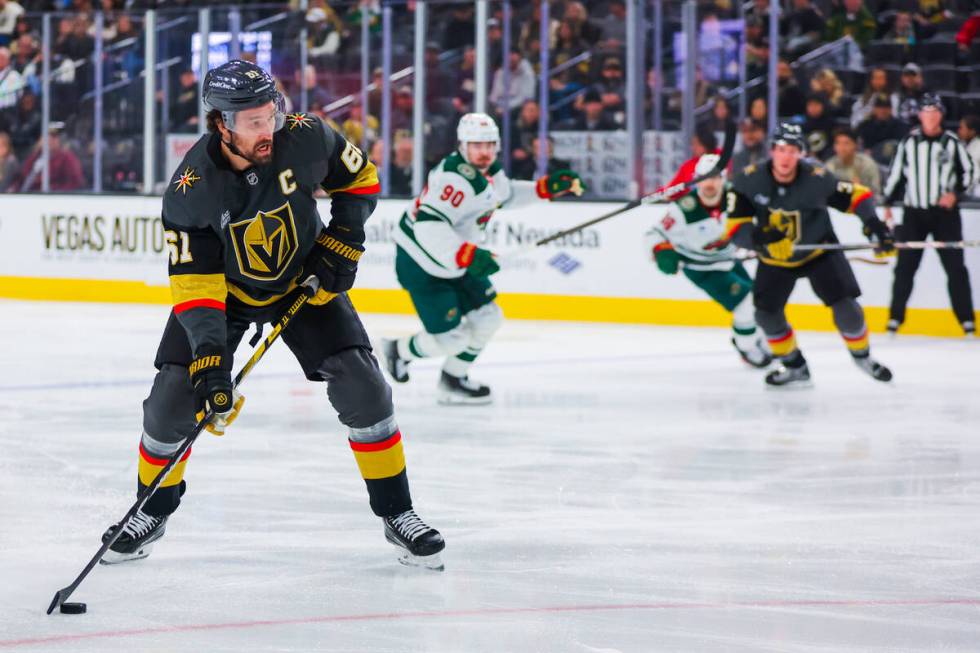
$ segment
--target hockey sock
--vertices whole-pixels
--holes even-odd
[[[180,498],[186,490],[186,485],[183,481],[187,461],[191,453],[190,448],[171,470],[144,506],[144,512],[156,516],[165,516],[175,512],[180,502]],[[141,441],[139,448],[138,471],[138,487],[140,491],[151,484],[162,469],[168,463],[172,453],[158,454],[147,449],[145,443]]]
[[[754,310],[752,303],[751,295],[747,295],[733,310],[733,338],[736,346],[739,350],[746,351],[752,350],[756,346],[757,338],[757,329],[754,316]]]
[[[469,332],[462,324],[447,332],[436,334],[421,331],[412,336],[398,339],[397,346],[399,357],[409,360],[440,356],[454,356],[465,349],[470,338]]]
[[[403,446],[400,431],[396,429],[393,433],[380,439],[376,436],[366,435],[357,431],[369,432],[370,429],[354,429],[350,437],[349,442],[362,476],[366,484],[372,509],[377,516],[386,516],[398,514],[412,508],[408,484]]]
[[[469,368],[480,354],[503,323],[503,314],[497,303],[491,302],[465,314],[464,318],[466,323],[468,339],[463,349],[447,359],[443,367],[443,371],[455,377],[461,378],[466,376]]]
[[[860,358],[868,356],[870,350],[869,337],[863,310],[859,304],[852,298],[845,298],[832,305],[835,324],[852,356]]]

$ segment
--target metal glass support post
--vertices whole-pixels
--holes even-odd
[[[48,136],[50,127],[51,97],[51,39],[52,35],[51,24],[51,14],[46,12],[43,16],[42,25],[42,45],[43,51],[42,74],[42,123],[41,135],[43,167],[41,185],[42,192],[50,192],[50,146]]]
[[[95,31],[94,40],[93,64],[94,68],[94,94],[93,138],[94,142],[93,157],[93,191],[97,193],[102,191],[103,116],[104,110],[103,103],[104,69],[102,60],[104,44],[103,34],[104,24],[104,14],[101,10],[95,13],[94,27]]]
[[[769,33],[769,44],[770,42],[768,69],[768,136],[771,137],[775,131],[778,123],[778,65],[779,23],[780,13],[779,0],[770,0]]]
[[[381,116],[382,159],[381,172],[381,197],[387,197],[389,193],[389,179],[391,166],[392,138],[391,111],[391,73],[392,45],[391,40],[392,18],[392,9],[389,3],[385,2],[382,9],[382,82],[381,91],[382,95]]]
[[[228,19],[230,36],[230,59],[241,59],[241,45],[240,41],[241,23],[241,14],[238,7],[232,7],[229,11]]]
[[[503,0],[502,11],[503,30],[502,35],[502,57],[501,68],[503,91],[501,103],[505,107],[509,106],[511,75],[509,64],[509,59],[511,47],[511,26],[512,16],[510,0]],[[511,168],[511,154],[512,150],[511,135],[511,126],[512,116],[510,111],[504,111],[502,117],[502,141],[503,167],[506,174],[510,176]]]
[[[739,121],[743,121],[747,114],[748,101],[746,85],[747,79],[747,44],[744,37],[744,28],[740,36],[738,70],[739,97],[738,106],[738,111]],[[745,16],[745,9],[743,3],[737,1],[736,5],[738,18],[744,27]]]
[[[695,117],[694,113],[695,105],[696,61],[698,52],[697,41],[697,5],[695,0],[686,0],[682,8],[682,16],[683,32],[686,39],[686,50],[684,64],[684,82],[682,92],[682,131],[685,147],[689,144],[695,130]]]
[[[540,117],[538,135],[538,150],[536,154],[537,170],[537,176],[546,175],[548,159],[547,153],[549,118],[549,74],[550,66],[549,55],[549,31],[550,13],[548,0],[540,0],[540,67],[539,90]]]
[[[359,146],[366,155],[368,148],[368,129],[369,101],[368,86],[370,82],[369,55],[370,36],[369,29],[370,13],[367,1],[362,3],[360,7],[361,31],[361,111],[362,134]]]
[[[654,12],[653,55],[655,81],[652,91],[653,96],[652,119],[653,128],[657,131],[663,130],[662,115],[664,77],[663,62],[663,0],[654,0],[653,7]]]
[[[643,37],[644,23],[644,4],[642,0],[628,0],[627,5],[626,25],[627,29],[626,84],[627,169],[629,174],[629,197],[634,200],[643,193],[643,127],[644,51]]]
[[[308,97],[309,91],[307,84],[305,71],[308,65],[308,30],[306,16],[308,5],[308,0],[300,0],[300,10],[302,14],[302,25],[299,36],[300,42],[300,106],[298,110],[304,113],[308,111],[309,103]]]
[[[156,108],[155,101],[156,79],[156,11],[151,9],[146,11],[144,29],[145,48],[144,110],[143,151],[143,193],[148,195],[153,193],[155,177],[156,133]]]
[[[198,133],[202,135],[206,133],[207,129],[206,122],[206,113],[203,102],[203,83],[206,75],[210,68],[209,63],[209,46],[211,26],[211,10],[208,8],[202,8],[198,10],[199,22],[200,54],[200,68],[198,114]]]
[[[474,112],[487,113],[488,82],[487,75],[488,67],[488,41],[487,37],[488,7],[486,0],[475,0],[476,19],[475,24],[475,79]]]
[[[428,6],[425,0],[419,0],[415,5],[415,105],[412,109],[412,195],[418,197],[422,192],[422,181],[425,176],[425,114],[425,32],[426,10]]]

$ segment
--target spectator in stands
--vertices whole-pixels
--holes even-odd
[[[330,65],[335,63],[342,46],[345,29],[343,22],[334,9],[324,2],[318,6],[310,6],[306,14],[306,18],[308,30],[309,56],[323,65]]]
[[[487,49],[489,61],[496,63],[502,61],[503,55],[503,30],[499,20],[495,18],[490,18],[487,23]]]
[[[763,29],[763,25],[759,17],[747,15],[745,19],[745,47],[747,74],[748,78],[752,78],[765,75],[767,70],[770,44],[769,43],[768,32]]]
[[[464,49],[461,63],[450,72],[450,82],[455,91],[452,101],[453,108],[460,114],[467,113],[473,101],[475,90],[475,67],[476,55],[474,47],[468,47]]]
[[[916,6],[915,21],[937,26],[953,18],[954,14],[949,9],[945,0],[917,0]]]
[[[14,37],[16,24],[19,17],[26,11],[19,3],[12,0],[0,0],[0,46],[8,46],[12,42]]]
[[[881,189],[880,170],[877,164],[870,156],[858,151],[856,134],[848,127],[837,127],[833,133],[833,147],[834,155],[826,163],[828,169],[837,177],[842,180],[861,184],[873,190],[876,195],[880,195]]]
[[[874,99],[872,105],[872,115],[859,126],[858,134],[862,147],[866,150],[871,150],[873,158],[881,163],[887,164],[891,160],[890,156],[874,156],[874,150],[884,143],[891,141],[896,142],[905,137],[909,130],[909,124],[893,116],[891,97],[881,92]]]
[[[817,92],[808,97],[806,105],[806,118],[802,127],[805,136],[807,140],[809,153],[822,161],[826,160],[832,153],[832,134],[835,125],[835,121],[829,109],[829,103],[825,95]]]
[[[402,86],[395,89],[392,101],[391,126],[392,130],[411,130],[413,125],[414,101],[414,96],[412,88],[408,86]]]
[[[578,33],[586,44],[590,47],[596,44],[599,40],[601,36],[601,29],[589,21],[587,9],[583,3],[576,0],[567,3],[565,7],[564,20],[569,21],[576,27]]]
[[[595,24],[600,28],[601,36],[600,46],[608,50],[617,50],[625,47],[626,41],[626,6],[624,0],[612,0],[609,4],[607,16]]]
[[[5,47],[0,47],[0,112],[7,113],[16,105],[19,97],[24,87],[24,82],[21,76],[13,66],[11,60],[10,50]]]
[[[835,41],[846,36],[851,36],[862,49],[874,38],[877,30],[877,25],[874,17],[868,9],[863,0],[843,0],[841,7],[831,15],[824,30],[824,40],[829,41]]]
[[[511,138],[512,156],[519,157],[516,150],[522,150],[530,153],[532,139],[536,136],[539,128],[540,112],[540,106],[536,100],[531,99],[526,101],[521,107],[520,111],[516,118],[511,124]]]
[[[414,143],[411,135],[406,132],[402,132],[395,136],[393,153],[389,176],[389,193],[394,196],[407,197],[412,196],[412,180]]]
[[[42,58],[36,38],[29,33],[19,35],[14,44],[12,65],[19,73],[26,87],[36,93],[41,93],[40,69]]]
[[[903,67],[900,78],[900,87],[898,92],[899,108],[898,117],[911,125],[918,125],[918,102],[922,95],[927,92],[921,69],[916,63],[909,62]]]
[[[598,82],[592,87],[601,95],[603,106],[613,117],[625,109],[625,80],[621,60],[617,57],[611,57],[604,61]]]
[[[969,16],[966,20],[957,33],[955,38],[959,48],[963,53],[968,53],[974,39],[980,31],[980,6],[971,16]]]
[[[17,174],[19,169],[19,164],[16,156],[13,150],[10,137],[7,133],[0,132],[0,192],[9,192],[9,188]]]
[[[63,145],[60,133],[64,125],[60,123],[50,123],[48,136],[50,163],[49,179],[51,191],[75,191],[83,188],[85,181],[80,160],[69,148]],[[13,183],[15,191],[24,192],[37,192],[41,191],[43,172],[42,143],[39,139],[31,154],[24,163]]]
[[[590,90],[584,93],[581,111],[569,126],[570,130],[581,131],[611,131],[619,128],[613,119],[607,115],[600,94],[594,90]]]
[[[705,122],[708,128],[717,133],[723,133],[727,132],[728,127],[734,123],[734,117],[728,100],[722,95],[716,95],[712,101],[713,105],[707,120]]]
[[[573,119],[575,114],[574,100],[569,100],[572,96],[576,96],[585,87],[580,83],[572,78],[571,71],[565,70],[551,78],[549,84],[549,103],[551,120],[557,124],[567,122]]]
[[[538,136],[534,136],[531,141],[528,155],[519,161],[512,161],[511,179],[534,180],[536,176],[538,149],[540,141]],[[571,163],[566,160],[554,158],[554,139],[548,135],[547,140],[547,155],[546,174],[561,170],[571,169]]]
[[[740,126],[741,146],[734,154],[731,161],[732,171],[739,172],[751,165],[757,164],[765,160],[769,154],[765,143],[766,129],[762,123],[747,118],[742,121]]]
[[[534,45],[539,41],[540,33],[541,7],[540,3],[533,3],[531,11],[531,19],[522,21],[518,41],[518,49],[528,56],[537,60],[536,53],[540,53],[540,44]],[[549,20],[548,31],[549,36],[547,45],[549,49],[553,48],[558,26],[558,21],[552,15]]]
[[[12,116],[10,132],[10,137],[15,151],[19,159],[26,157],[30,149],[40,138],[41,132],[42,118],[37,95],[25,89],[18,101],[16,111]]]
[[[557,33],[556,46],[553,54],[554,58],[553,65],[557,66],[589,50],[589,45],[583,40],[578,32],[578,26],[572,21],[566,19],[561,22]],[[580,79],[588,79],[589,61],[583,61],[574,68]]]
[[[756,22],[764,33],[768,35],[770,26],[770,0],[753,0],[752,4],[745,12],[745,18],[748,24],[749,21]]]
[[[171,96],[170,118],[173,131],[177,132],[192,133],[197,131],[198,121],[198,83],[193,70],[188,68],[180,72],[178,87]]]
[[[882,67],[874,67],[868,73],[867,82],[863,92],[852,105],[850,123],[853,129],[857,129],[859,125],[871,115],[873,100],[879,94],[886,94],[891,99],[893,115],[897,115],[899,107],[899,99],[897,94],[891,91],[891,86],[886,69]]]
[[[475,28],[473,3],[452,5],[451,16],[445,27],[442,44],[444,50],[453,50],[472,45],[475,39],[474,34]]]
[[[882,38],[887,41],[904,44],[907,56],[913,56],[917,45],[935,34],[937,30],[934,25],[918,14],[913,14],[905,9],[899,9],[894,15],[891,25]]]
[[[959,138],[964,144],[974,163],[974,170],[980,170],[980,116],[974,114],[970,114],[963,117],[960,121],[957,134]],[[975,198],[980,197],[980,182],[968,192]]]
[[[88,34],[89,24],[88,18],[83,14],[71,19],[66,19],[61,22],[59,37],[55,45],[55,52],[71,60],[79,62],[90,56],[94,50],[94,39]],[[67,29],[63,26],[66,21],[68,22]]]
[[[810,80],[810,92],[823,94],[827,102],[827,114],[833,119],[849,117],[849,113],[844,103],[845,95],[842,82],[831,69],[822,68]]]
[[[318,83],[317,72],[314,64],[307,64],[303,78],[301,78],[298,67],[294,74],[294,91],[290,96],[294,112],[298,112],[302,110],[301,96],[302,86],[304,82],[307,90],[307,112],[317,112],[330,103],[330,96],[326,89]],[[371,98],[369,94],[369,108],[371,105]]]
[[[537,77],[530,63],[523,56],[519,50],[513,49],[509,55],[510,73],[510,85],[506,107],[503,103],[505,94],[503,72],[502,68],[497,70],[494,76],[489,99],[492,104],[497,107],[498,111],[513,110],[521,106],[526,100],[534,98],[537,84]]]
[[[341,125],[343,133],[347,139],[359,147],[366,143],[370,144],[378,138],[379,124],[378,119],[374,116],[369,114],[366,118],[366,123],[367,131],[364,130],[363,108],[360,102],[354,102],[351,106],[348,118]]]
[[[784,51],[789,58],[795,59],[821,44],[821,38],[824,28],[825,19],[819,9],[813,6],[812,0],[792,0],[793,9],[785,15],[782,21],[780,30],[784,43]]]
[[[690,142],[692,156],[682,164],[667,186],[672,186],[690,181],[695,177],[695,170],[699,159],[706,154],[719,154],[718,142],[714,133],[704,125],[698,125]],[[684,194],[683,192],[670,198],[674,199]]]
[[[753,99],[749,106],[749,118],[763,125],[768,125],[768,103],[766,97],[760,96]]]
[[[805,95],[799,86],[794,73],[787,59],[780,56],[777,67],[777,74],[779,94],[778,99],[778,109],[781,117],[791,117],[800,116],[805,113]]]

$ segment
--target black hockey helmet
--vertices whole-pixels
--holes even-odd
[[[285,121],[285,100],[276,87],[275,79],[262,68],[250,62],[239,60],[232,60],[207,72],[203,86],[203,102],[206,111],[219,110],[226,127],[235,132],[235,114],[240,111],[261,106],[273,102],[276,108],[275,131],[281,129]]]
[[[915,101],[916,107],[916,111],[920,111],[927,108],[935,108],[945,114],[945,107],[941,98],[938,94],[930,92],[925,92]]]
[[[786,122],[779,124],[773,135],[771,146],[779,144],[790,145],[796,145],[802,152],[806,152],[807,148],[807,142],[799,125]]]

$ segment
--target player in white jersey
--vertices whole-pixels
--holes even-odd
[[[648,233],[648,241],[655,262],[663,273],[673,275],[682,269],[685,276],[733,315],[732,342],[745,362],[755,367],[763,368],[771,364],[772,358],[762,344],[762,339],[757,333],[752,300],[752,279],[740,262],[735,259],[735,246],[728,244],[721,248],[708,248],[725,237],[724,209],[722,205],[725,182],[723,174],[702,180],[693,190],[671,203],[660,222]],[[700,156],[695,169],[695,176],[706,174],[714,168],[720,158],[714,154]]]
[[[457,131],[459,148],[430,170],[424,190],[393,231],[396,244],[396,272],[400,284],[408,291],[425,330],[396,340],[383,340],[382,347],[387,369],[395,381],[407,382],[409,363],[416,358],[445,357],[438,388],[440,404],[478,404],[492,401],[489,387],[468,379],[468,370],[502,323],[503,317],[490,276],[500,269],[492,252],[477,245],[495,209],[548,200],[567,193],[582,194],[583,185],[579,176],[570,170],[558,170],[535,181],[510,181],[497,161],[500,139],[497,124],[487,114],[471,113],[461,118]]]

